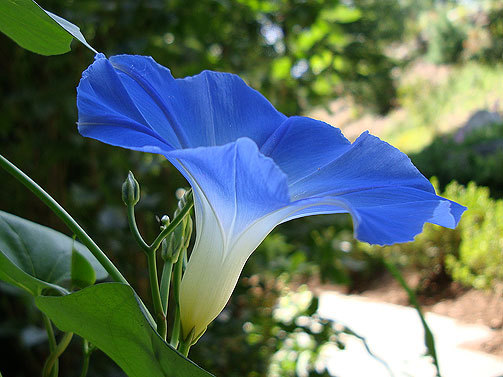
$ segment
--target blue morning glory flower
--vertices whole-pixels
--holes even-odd
[[[236,75],[207,71],[191,77],[175,80],[168,69],[158,64],[150,57],[125,55],[108,58],[98,53],[93,64],[84,72],[78,88],[77,102],[79,113],[78,127],[81,134],[116,146],[163,155],[183,174],[193,188],[195,198],[196,240],[181,285],[181,312],[183,335],[187,336],[193,328],[197,335],[221,312],[231,294],[246,260],[272,229],[282,222],[309,215],[341,213],[349,213],[353,218],[355,238],[373,244],[385,245],[413,240],[427,222],[451,228],[456,226],[465,208],[458,204],[437,196],[431,184],[413,165],[407,155],[366,132],[351,144],[336,127],[305,117],[288,117],[279,112],[259,93],[249,87]]]

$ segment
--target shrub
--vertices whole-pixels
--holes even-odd
[[[436,176],[440,184],[440,188],[444,188],[452,179],[464,184],[473,181],[480,186],[488,187],[492,196],[496,198],[503,198],[503,141],[503,124],[493,124],[475,130],[468,134],[461,143],[457,143],[451,135],[439,136],[427,147],[417,154],[411,156],[412,161],[425,176],[429,178]]]
[[[461,221],[458,232],[460,232],[462,241],[459,246],[458,253],[447,255],[445,260],[447,269],[453,279],[462,283],[479,289],[490,288],[497,281],[503,281],[503,200],[494,200],[490,198],[488,189],[484,187],[478,187],[472,181],[466,188],[454,182],[446,187],[445,196],[452,200],[461,202],[468,207]]]
[[[310,376],[329,376],[325,368],[318,368],[324,350],[329,347],[344,348],[344,342],[350,335],[365,342],[349,329],[330,320],[320,318],[318,314],[318,298],[311,293],[306,286],[300,286],[295,292],[288,288],[282,279],[269,279],[257,274],[240,280],[236,290],[226,308],[212,324],[205,335],[191,351],[191,357],[195,362],[202,363],[215,375],[234,377],[285,376],[296,376],[298,371]]]
[[[426,224],[422,233],[417,236],[414,242],[394,245],[385,247],[372,246],[360,243],[357,246],[373,255],[389,258],[403,266],[418,268],[424,278],[431,279],[432,275],[440,276],[447,272],[454,281],[479,289],[488,289],[503,281],[503,200],[495,200],[490,197],[488,188],[477,186],[474,182],[470,182],[466,188],[456,182],[451,182],[441,195],[468,207],[456,229],[452,230],[444,228],[431,224]],[[438,181],[433,179],[434,186],[438,186]]]
[[[503,59],[503,5],[495,3],[491,8],[488,13],[488,22],[486,27],[489,34],[490,42],[490,46],[486,48],[483,55],[484,59],[489,63],[500,61]]]
[[[436,19],[432,22],[428,31],[428,47],[427,56],[434,64],[445,64],[458,62],[463,51],[463,43],[466,37],[464,30],[459,26],[450,20],[447,15],[444,13],[438,15]]]

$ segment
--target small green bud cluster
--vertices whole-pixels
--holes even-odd
[[[168,237],[162,242],[161,257],[165,260],[170,260],[175,264],[181,252],[181,251],[188,248],[193,228],[192,220],[190,216],[186,216]],[[174,214],[175,219],[178,216],[190,200],[192,200],[192,191],[188,190],[183,193],[178,203],[178,207]],[[169,225],[170,221],[168,216],[164,215],[161,219],[161,227],[165,227]]]

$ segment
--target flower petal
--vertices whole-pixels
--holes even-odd
[[[246,85],[241,78],[234,74],[206,71],[197,75],[176,80],[178,85],[178,92],[173,94],[179,98],[179,105],[178,112],[186,116],[182,124],[195,137],[191,146],[209,146],[222,145],[233,142],[242,137],[251,138],[257,145],[261,146],[270,135],[286,118],[271,105],[269,101],[258,92]],[[192,110],[187,112],[187,108]]]
[[[353,144],[349,144],[336,130],[323,126],[323,123],[304,118],[293,119],[284,136],[277,138],[274,149],[269,149],[269,139],[261,150],[270,155],[281,168],[289,173],[289,187],[293,208],[297,207],[296,211],[283,219],[282,222],[301,217],[311,215],[350,212],[353,218],[356,238],[370,243],[383,244],[412,241],[414,236],[420,233],[425,222],[429,222],[453,228],[458,222],[464,207],[437,196],[430,182],[416,169],[407,156],[395,148],[368,133],[362,134]],[[277,135],[284,129],[287,121],[276,131]],[[289,160],[303,167],[297,170]],[[318,140],[314,144],[310,139]],[[299,140],[305,140],[307,146]]]
[[[166,155],[184,174],[194,188],[197,236],[194,248],[190,257],[181,285],[181,313],[183,331],[185,336],[194,328],[197,336],[217,316],[227,302],[247,259],[259,244],[278,222],[274,217],[257,225],[258,220],[289,205],[286,177],[270,158],[265,157],[259,152],[255,143],[251,139],[242,138],[233,143],[216,147],[205,147],[173,151]]]
[[[380,139],[365,132],[342,154],[313,173],[289,184],[292,199],[300,199],[315,196],[336,195],[381,187],[411,187],[428,192],[434,193],[434,189],[430,182],[421,174],[406,155]]]
[[[371,244],[388,245],[395,243],[413,241],[414,237],[422,231],[425,222],[436,224],[449,228],[455,228],[466,208],[456,203],[424,191],[407,187],[397,187],[395,188],[380,188],[372,190],[351,193],[337,197],[344,200],[349,204],[353,218],[356,238]]]
[[[262,155],[253,141],[242,137],[235,142],[223,146],[213,147],[201,147],[192,149],[176,150],[165,155],[185,176],[199,195],[204,196],[213,210],[225,236],[226,245],[230,245],[234,237],[239,234],[253,222],[257,219],[288,204],[289,200],[286,176],[275,164],[273,160]]]
[[[305,117],[294,116],[289,118],[281,124],[260,149],[263,154],[272,158],[279,167],[287,174],[289,183],[292,183],[300,180],[306,176],[310,175],[337,158],[351,147],[351,143],[344,137],[339,129],[320,121]]]
[[[275,109],[261,94],[247,86],[238,76],[226,73],[205,71],[195,76],[182,79],[174,79],[169,70],[155,62],[151,57],[124,55],[114,56],[107,60],[102,54],[98,54],[95,63],[86,70],[78,89],[79,119],[79,127],[90,137],[100,136],[96,128],[101,121],[104,127],[110,124],[111,114],[119,113],[126,122],[143,125],[146,133],[153,132],[174,148],[192,148],[200,146],[224,145],[245,136],[254,140],[260,146],[286,117]],[[86,128],[90,116],[92,120],[94,134]],[[106,141],[104,137],[98,138],[103,141],[118,145],[116,140]]]
[[[170,144],[151,128],[132,100],[110,63],[102,54],[98,54],[95,61],[84,73],[77,89],[77,104],[79,112],[79,119],[78,123],[79,131],[83,136],[94,138],[106,143],[131,149],[155,153],[161,153],[173,148]]]
[[[302,200],[293,204],[301,209],[282,220],[287,221],[292,219],[311,215],[346,212],[350,213],[353,219],[355,238],[371,244],[388,245],[395,243],[413,241],[414,237],[422,231],[423,226],[427,222],[450,228],[454,228],[460,220],[461,215],[466,208],[460,205],[429,192],[410,187],[398,186],[371,189],[351,192],[343,194]]]

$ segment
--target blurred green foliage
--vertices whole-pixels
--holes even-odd
[[[411,156],[412,161],[425,176],[430,177],[436,176],[442,189],[453,179],[464,185],[473,180],[478,186],[486,186],[490,191],[492,196],[498,198],[503,197],[503,123],[489,125],[475,129],[465,135],[462,141],[456,141],[453,135],[445,135],[437,137],[431,144],[418,153]]]
[[[289,291],[282,279],[270,279],[256,274],[241,280],[228,305],[211,326],[211,331],[201,338],[191,351],[191,359],[204,365],[208,370],[218,376],[241,376],[246,377],[279,375],[273,372],[281,364],[283,376],[295,375],[298,360],[298,354],[294,357],[281,357],[286,347],[296,346],[291,338],[301,334],[309,339],[303,346],[297,347],[294,352],[300,353],[304,351],[311,352],[311,358],[304,367],[314,371],[314,364],[323,346],[336,345],[336,331],[331,321],[321,319],[315,314],[318,307],[318,300],[307,290],[295,293]],[[313,376],[323,375],[314,372]]]
[[[295,284],[314,278],[319,284],[337,284],[347,286],[351,289],[358,286],[383,269],[382,263],[376,258],[353,247],[354,241],[351,216],[338,214],[318,216],[295,220],[279,226],[259,247],[245,267],[245,272],[250,271],[257,273],[279,276]],[[266,273],[263,266],[268,266]]]
[[[429,21],[427,32],[428,45],[427,56],[429,60],[436,64],[456,63],[460,60],[463,49],[463,43],[466,37],[466,34],[462,25],[450,20],[448,14],[440,12],[433,16],[433,19]]]
[[[462,22],[467,32],[466,38],[463,44],[463,59],[468,60],[474,60],[489,64],[497,63],[502,61],[503,57],[503,4],[499,1],[486,1],[483,10],[472,14],[468,14]]]
[[[426,224],[422,233],[418,235],[413,243],[398,244],[384,247],[372,246],[358,242],[356,247],[373,255],[389,258],[403,266],[419,270],[423,278],[418,289],[434,289],[435,280],[446,276],[467,286],[479,289],[492,289],[503,282],[503,271],[501,267],[503,263],[503,200],[490,198],[488,189],[471,182],[465,187],[454,181],[447,186],[441,195],[464,205],[468,208],[456,229],[452,230],[431,224]],[[438,188],[438,180],[432,179],[433,184]]]
[[[499,64],[488,65],[478,62],[469,62],[459,66],[449,68],[441,67],[435,68],[420,62],[407,77],[398,81],[398,100],[403,116],[391,117],[387,125],[384,139],[404,152],[416,154],[433,142],[435,138],[442,134],[449,132],[465,123],[477,110],[492,108],[498,110],[503,82],[503,66]]]
[[[465,187],[454,182],[446,186],[445,195],[449,199],[463,203],[468,209],[462,220],[458,229],[462,240],[457,253],[453,253],[446,256],[446,264],[447,270],[454,280],[478,289],[486,289],[494,287],[503,281],[503,199],[495,200],[490,198],[488,189],[484,187],[478,187],[475,183],[471,182]]]
[[[277,376],[329,376],[323,361],[323,356],[328,352],[345,348],[345,341],[350,337],[354,337],[368,346],[363,338],[344,325],[320,317],[317,313],[319,301],[305,285],[297,286],[293,291],[287,280],[295,271],[284,271],[280,277],[270,273],[249,275],[251,270],[247,267],[245,272],[228,304],[224,310],[210,326],[208,331],[191,350],[191,359],[204,365],[206,369],[218,376],[240,377]]]
[[[483,55],[488,62],[492,62],[501,61],[503,58],[503,5],[499,2],[494,2],[488,13],[487,22],[486,27],[488,31],[490,39],[490,45],[485,50]]]

